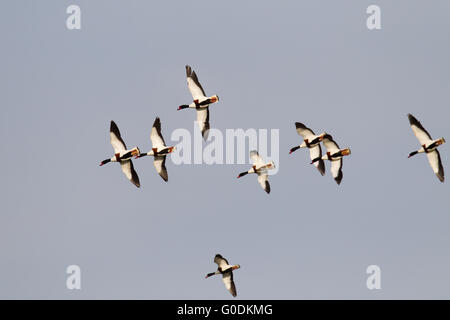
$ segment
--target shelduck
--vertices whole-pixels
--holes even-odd
[[[206,141],[207,139],[210,127],[209,118],[209,104],[215,103],[219,101],[219,97],[215,95],[207,97],[200,83],[196,74],[189,65],[186,65],[187,84],[190,92],[194,100],[191,104],[187,105],[183,105],[179,106],[178,110],[189,108],[195,108],[197,111],[197,122],[200,128],[203,137]]]
[[[123,140],[122,140],[120,132],[115,122],[111,120],[110,129],[110,141],[115,153],[115,155],[109,159],[104,160],[99,164],[102,166],[110,162],[120,162],[121,166],[123,172],[126,176],[136,187],[140,187],[139,178],[135,170],[131,159],[132,157],[140,154],[140,151],[138,147],[135,147],[129,150],[127,150],[126,146]]]
[[[242,177],[250,173],[256,173],[258,176],[258,181],[262,188],[269,194],[271,189],[270,190],[270,185],[268,179],[268,169],[274,169],[275,165],[273,161],[266,163],[262,159],[256,150],[250,151],[250,157],[253,164],[252,168],[245,172],[240,173],[237,178]]]
[[[323,143],[327,150],[326,154],[321,157],[316,157],[318,158],[313,159],[311,163],[315,163],[321,159],[324,160],[329,160],[331,163],[331,167],[330,169],[333,177],[338,185],[341,183],[343,176],[342,170],[343,160],[342,158],[351,154],[351,150],[348,148],[344,149],[340,149],[336,142],[333,139],[331,135],[325,134],[321,139]]]
[[[166,159],[166,155],[174,151],[176,147],[167,147],[161,132],[161,122],[159,117],[156,117],[153,126],[151,130],[150,138],[152,143],[152,148],[149,152],[136,155],[136,159],[146,156],[153,156],[154,158],[153,164],[156,170],[163,180],[167,182],[168,180],[168,175],[167,170],[165,164]]]
[[[418,120],[412,115],[408,113],[408,118],[412,129],[414,134],[421,144],[421,148],[416,151],[411,152],[408,157],[409,158],[419,153],[426,153],[429,163],[434,172],[440,181],[444,183],[444,171],[439,151],[436,148],[446,142],[443,137],[433,140],[428,132],[424,128]]]
[[[325,136],[325,132],[319,135],[315,135],[313,131],[300,122],[295,122],[297,133],[303,137],[303,142],[298,146],[291,148],[289,154],[293,153],[300,148],[308,148],[310,152],[310,157],[312,161],[316,158],[320,158],[319,160],[313,163],[314,164],[322,176],[325,174],[325,168],[324,161],[321,159],[322,155],[322,152],[320,144],[321,139]]]
[[[233,273],[232,271],[240,268],[240,265],[230,265],[227,260],[220,255],[221,254],[216,254],[214,260],[214,261],[218,266],[218,267],[217,271],[209,273],[205,276],[205,279],[211,277],[211,276],[220,274],[222,275],[222,279],[227,289],[232,295],[235,298],[237,294],[236,287],[233,280]]]

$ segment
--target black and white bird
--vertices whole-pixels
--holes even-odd
[[[326,134],[322,137],[322,141],[327,150],[326,154],[321,157],[316,157],[318,158],[313,159],[311,163],[315,163],[321,159],[324,160],[328,160],[331,162],[331,166],[330,170],[334,179],[338,185],[341,183],[343,176],[342,170],[343,162],[343,157],[351,154],[351,150],[348,148],[344,149],[340,149],[336,142],[335,142],[330,134]]]
[[[262,188],[269,194],[271,189],[270,190],[270,185],[268,179],[268,169],[274,169],[275,165],[273,161],[269,162],[264,162],[256,150],[250,151],[250,157],[253,164],[252,168],[245,172],[240,173],[237,178],[242,177],[250,173],[256,173],[258,177],[258,181]]]
[[[433,140],[428,132],[424,128],[418,120],[412,115],[408,113],[408,118],[412,129],[416,137],[420,141],[421,147],[419,150],[411,152],[408,157],[409,158],[419,153],[426,153],[429,163],[434,172],[440,181],[444,183],[444,171],[439,151],[436,148],[446,142],[443,137]]]
[[[132,157],[140,154],[140,151],[138,147],[135,147],[129,150],[128,151],[124,142],[121,137],[120,131],[114,121],[111,121],[110,128],[110,141],[115,153],[115,155],[109,159],[106,159],[101,162],[100,165],[101,166],[110,162],[120,162],[122,170],[125,175],[136,187],[140,187],[139,178],[135,170],[131,159]]]
[[[205,279],[210,277],[214,275],[217,275],[221,274],[222,275],[222,279],[227,289],[232,295],[235,298],[237,294],[236,287],[233,280],[233,273],[232,271],[240,268],[240,265],[230,265],[227,260],[220,255],[221,254],[216,254],[214,260],[214,261],[218,266],[218,267],[217,271],[209,273],[206,275]]]
[[[207,140],[210,127],[209,118],[209,105],[218,101],[219,101],[219,97],[215,95],[207,97],[200,83],[196,74],[189,65],[186,65],[187,84],[190,92],[193,98],[193,102],[188,105],[183,105],[179,106],[178,110],[189,108],[195,108],[197,111],[197,122],[200,128],[203,138]]]
[[[326,133],[323,133],[319,135],[315,135],[313,131],[300,122],[295,122],[297,133],[303,137],[303,142],[298,146],[291,148],[289,153],[291,154],[300,148],[308,148],[310,152],[310,156],[311,160],[322,157],[322,152],[320,144],[321,138],[322,140]],[[324,161],[321,159],[313,163],[314,164],[322,176],[325,174],[325,168]]]
[[[161,132],[161,125],[160,118],[156,116],[153,126],[151,130],[150,139],[152,143],[152,148],[149,152],[145,153],[141,153],[135,157],[137,159],[146,156],[153,156],[154,158],[153,164],[156,170],[163,180],[167,182],[168,180],[168,175],[167,170],[165,164],[166,159],[166,155],[174,151],[176,147],[167,147]]]

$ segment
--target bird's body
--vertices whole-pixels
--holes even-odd
[[[267,163],[263,161],[256,150],[250,151],[250,157],[252,161],[253,165],[248,171],[240,173],[237,178],[239,178],[248,174],[254,173],[258,175],[258,181],[262,188],[268,193],[270,193],[270,185],[268,179],[268,170],[275,168],[275,165],[273,161]]]
[[[307,128],[303,123],[295,122],[297,133],[303,137],[303,142],[298,146],[294,147],[290,149],[290,154],[294,152],[300,148],[308,148],[310,152],[310,157],[312,161],[316,158],[321,158],[317,161],[314,164],[322,176],[325,174],[325,168],[324,161],[321,159],[322,155],[322,151],[320,146],[320,142],[323,137],[325,133],[319,135],[315,135],[313,131],[309,128]]]
[[[178,108],[178,110],[189,108],[196,109],[197,111],[197,122],[202,133],[202,135],[205,140],[207,139],[210,127],[209,118],[209,105],[219,101],[219,97],[215,95],[208,97],[205,93],[200,83],[196,74],[189,65],[186,65],[186,72],[188,88],[193,98],[193,102],[188,105],[183,105]]]
[[[131,149],[127,149],[125,144],[122,138],[119,130],[117,126],[114,121],[111,121],[110,128],[110,141],[115,153],[113,157],[104,160],[99,164],[102,166],[110,162],[120,162],[122,170],[125,175],[136,187],[140,187],[139,178],[134,168],[131,158],[139,154],[140,152],[139,148],[135,147]]]
[[[146,156],[153,156],[154,158],[153,164],[156,170],[163,180],[167,182],[168,180],[168,175],[167,170],[165,164],[166,159],[166,155],[174,151],[176,147],[167,147],[163,138],[161,131],[161,125],[160,118],[157,116],[151,129],[150,139],[152,143],[152,148],[149,152],[145,153],[141,153],[135,157],[140,158]]]
[[[205,278],[208,278],[214,275],[222,274],[222,279],[227,289],[232,295],[234,297],[236,297],[237,293],[236,287],[234,282],[233,279],[233,273],[232,271],[240,268],[240,265],[230,265],[227,260],[220,255],[221,254],[216,254],[214,261],[218,266],[218,267],[217,271],[210,273],[207,274]]]
[[[314,158],[311,163],[315,163],[321,159],[330,161],[331,165],[330,171],[331,171],[333,177],[338,185],[341,183],[343,176],[342,170],[343,162],[343,157],[351,154],[351,150],[348,148],[344,149],[340,149],[336,142],[333,139],[331,135],[326,134],[322,137],[322,141],[327,150],[327,152],[321,157]]]
[[[408,158],[413,156],[419,153],[426,153],[429,163],[433,171],[441,182],[444,182],[444,171],[439,151],[436,148],[446,142],[444,138],[433,140],[430,135],[416,118],[412,115],[408,113],[408,118],[412,129],[414,134],[421,144],[421,148],[417,150],[410,153]]]

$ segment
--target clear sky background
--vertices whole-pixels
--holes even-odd
[[[450,88],[449,1],[404,1],[158,1],[10,1],[0,3],[0,106],[2,162],[0,232],[0,298],[119,299],[231,299],[219,278],[204,279],[205,274],[218,268],[212,261],[217,252],[242,268],[234,273],[239,299],[365,299],[450,298],[450,238],[449,181],[440,184],[423,154],[407,160],[408,153],[420,147],[408,124],[407,112],[415,115],[435,139],[442,136],[450,142]],[[109,122],[115,119],[128,146],[138,145],[143,151],[150,148],[149,131],[156,115],[161,118],[163,134],[169,145],[171,131],[181,127],[193,132],[194,110],[176,111],[177,107],[192,100],[187,88],[184,65],[192,65],[208,95],[218,94],[221,101],[211,107],[211,126],[218,129],[255,128],[280,130],[279,172],[269,178],[273,190],[269,196],[258,186],[255,175],[236,180],[237,173],[248,169],[248,165],[175,165],[168,159],[169,183],[165,183],[156,173],[149,157],[134,161],[142,186],[139,190],[125,179],[117,163],[99,168],[100,161],[113,155],[109,139]],[[323,178],[309,163],[309,153],[303,149],[289,156],[289,148],[302,143],[293,124],[299,120],[319,132],[328,131],[342,147],[351,147],[352,155],[344,159],[344,179],[339,187],[328,172]],[[71,31],[66,28],[66,9],[71,3],[81,6],[82,30]],[[381,7],[382,30],[371,31],[366,28],[366,8],[373,3]],[[81,266],[82,290],[66,289],[66,267],[73,264]],[[366,267],[373,264],[381,266],[381,290],[366,289]],[[440,147],[444,168],[450,174],[450,143]]]

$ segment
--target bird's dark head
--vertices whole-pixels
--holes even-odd
[[[296,146],[296,147],[291,148],[289,154],[291,154],[300,148],[300,146]]]
[[[100,166],[102,166],[110,162],[112,160],[108,159],[104,159],[106,160],[101,161]]]
[[[189,105],[182,105],[180,106],[179,106],[177,110],[181,110],[184,109],[189,108]]]
[[[240,173],[237,177],[238,178],[242,177],[248,174],[248,172],[244,172]]]

